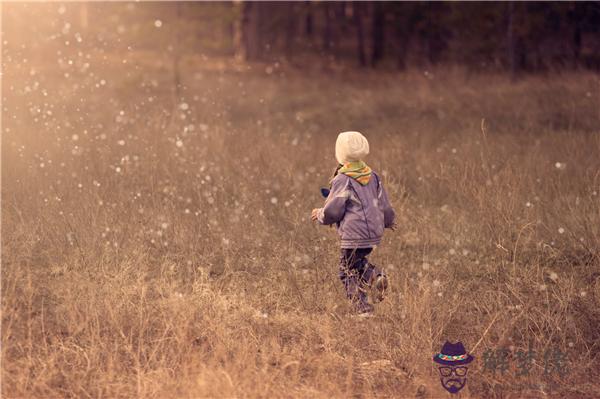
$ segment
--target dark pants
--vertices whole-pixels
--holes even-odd
[[[372,248],[358,248],[354,249],[341,249],[339,276],[344,285],[346,292],[348,298],[354,302],[360,305],[368,303],[367,299],[366,288],[370,287],[371,283],[377,276],[382,274],[382,271],[378,269],[375,265],[369,263],[366,257],[372,252]]]

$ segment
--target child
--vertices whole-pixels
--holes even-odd
[[[323,207],[312,210],[311,219],[325,225],[336,224],[341,240],[340,277],[345,287],[347,295],[360,315],[370,315],[373,311],[373,306],[368,302],[366,288],[373,286],[378,292],[378,299],[382,300],[388,284],[386,275],[372,264],[368,262],[367,257],[380,242],[385,228],[394,228],[394,213],[378,175],[362,160],[369,152],[368,140],[360,133],[351,131],[339,133],[336,143],[335,154],[339,164],[331,183],[331,189]]]

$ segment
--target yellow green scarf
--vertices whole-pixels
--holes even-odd
[[[353,162],[347,162],[339,169],[339,173],[344,174],[354,179],[362,185],[367,185],[370,179],[372,171],[370,167],[363,161],[357,161]]]

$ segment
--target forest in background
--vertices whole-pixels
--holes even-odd
[[[208,56],[233,56],[248,61],[285,62],[304,66],[311,63],[405,70],[410,67],[427,67],[442,63],[457,64],[473,70],[507,71],[514,76],[522,72],[541,72],[551,69],[600,68],[600,2],[313,2],[266,2],[183,2],[153,3],[142,7],[134,3],[85,3],[69,4],[62,16],[70,20],[69,29],[80,31],[100,49],[109,42],[111,47],[119,46],[119,36],[138,33],[137,45],[148,49],[161,48],[177,57],[178,53],[191,52]],[[162,30],[176,29],[177,43],[167,43],[146,30],[141,22],[148,13],[159,17]],[[19,26],[23,30],[38,30],[56,22],[53,18],[42,18],[33,26]],[[100,15],[106,25],[100,29],[91,22]],[[58,3],[50,3],[48,9],[59,8]]]
[[[257,59],[282,54],[292,59],[296,50],[303,42],[314,52],[334,59],[355,58],[359,65],[375,67],[386,62],[392,63],[402,70],[409,64],[435,64],[445,61],[476,67],[505,68],[513,72],[542,70],[550,67],[599,66],[600,3],[595,2],[353,2],[246,2],[242,4],[240,46],[246,58]]]

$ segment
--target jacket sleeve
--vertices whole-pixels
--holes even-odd
[[[346,203],[350,197],[350,193],[347,188],[346,179],[342,178],[337,178],[333,180],[331,190],[326,200],[324,207],[319,209],[317,216],[318,221],[322,224],[327,225],[339,222],[343,219],[346,208]]]
[[[395,218],[395,212],[390,203],[388,198],[387,193],[382,184],[380,182],[379,192],[378,197],[379,195],[379,199],[384,215],[384,228],[390,228],[394,224]]]

